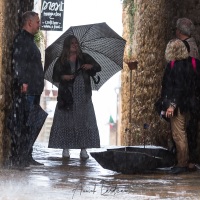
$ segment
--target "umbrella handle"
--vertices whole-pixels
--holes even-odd
[[[74,76],[77,76],[82,69],[83,68],[80,68],[74,72]]]
[[[97,76],[97,81],[94,76],[91,76],[95,84],[98,84],[100,82],[100,78],[101,77]]]
[[[98,84],[100,82],[100,78],[101,77],[97,76],[97,81],[94,76],[91,76],[95,84]],[[78,74],[82,69],[83,68],[80,68],[74,72],[74,75],[77,76]]]

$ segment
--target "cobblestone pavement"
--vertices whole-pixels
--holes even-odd
[[[171,175],[164,173],[160,173],[129,175],[125,175],[104,169],[91,157],[86,161],[81,161],[79,158],[79,150],[71,150],[71,157],[68,161],[62,160],[61,155],[62,151],[55,149],[48,149],[46,143],[37,143],[34,148],[34,158],[45,165],[43,166],[32,166],[22,170],[12,169],[0,169],[0,200],[68,200],[72,199],[77,200],[83,199],[94,200],[119,199],[123,200],[138,199],[142,200],[153,199],[174,199],[178,200],[187,199],[200,199],[200,171],[192,172],[179,175]],[[87,152],[101,151],[105,150],[105,148],[99,149],[91,149]]]

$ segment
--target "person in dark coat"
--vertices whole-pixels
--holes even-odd
[[[179,18],[176,23],[176,37],[181,40],[185,42],[186,45],[188,42],[188,47],[189,55],[192,57],[199,59],[199,53],[197,45],[195,40],[192,36],[193,33],[195,29],[195,27],[193,23],[190,19],[186,18]],[[187,125],[187,133],[189,145],[189,152],[190,168],[193,169],[191,168],[195,169],[197,165],[197,140],[199,119],[197,117],[193,116],[191,116],[189,120],[188,118]]]
[[[39,31],[40,22],[38,14],[32,11],[28,11],[23,14],[22,19],[22,28],[17,34],[14,39],[13,46],[13,56],[12,60],[13,70],[13,98],[13,113],[11,133],[12,144],[11,159],[12,165],[20,166],[25,167],[31,165],[42,165],[34,160],[32,156],[32,146],[30,150],[27,147],[34,144],[30,144],[30,140],[32,136],[29,128],[27,127],[26,122],[29,115],[30,110],[33,105],[39,105],[40,101],[40,97],[43,91],[44,85],[44,75],[43,68],[41,60],[41,55],[40,51],[36,45],[34,41],[34,35]]]
[[[169,104],[166,111],[165,116],[170,119],[171,126],[172,132],[172,136],[176,146],[177,161],[177,165],[171,169],[171,173],[179,173],[184,172],[188,170],[189,159],[188,140],[186,130],[186,118],[194,115],[198,117],[200,109],[199,108],[199,96],[200,86],[199,82],[200,74],[200,60],[190,57],[187,48],[185,44],[182,40],[177,39],[173,39],[168,43],[165,54],[166,59],[168,63],[165,69],[162,84],[161,97],[168,100]]]
[[[78,41],[76,37],[70,34],[65,40],[63,45],[63,49],[61,55],[56,62],[54,66],[53,75],[53,81],[59,83],[58,94],[57,100],[58,100],[55,112],[49,140],[48,148],[58,148],[63,149],[62,156],[65,158],[70,158],[69,149],[81,149],[80,158],[85,159],[89,157],[87,153],[86,148],[100,148],[100,142],[99,133],[92,101],[91,97],[92,95],[91,81],[90,78],[95,76],[97,72],[101,71],[100,65],[90,56],[88,54],[82,53]]]

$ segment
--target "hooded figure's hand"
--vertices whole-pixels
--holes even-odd
[[[165,116],[169,118],[174,116],[174,107],[173,106],[168,106],[170,107],[166,110],[166,114],[164,115],[167,115]]]

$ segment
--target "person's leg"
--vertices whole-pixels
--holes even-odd
[[[28,150],[29,138],[30,132],[29,134],[30,129],[29,128],[26,124],[26,120],[28,117],[29,112],[30,108],[29,103],[27,100],[27,96],[22,96],[21,99],[21,103],[23,106],[23,108],[21,107],[20,117],[19,118],[21,125],[20,130],[20,134],[18,140],[17,148],[18,160],[19,160],[17,165],[20,167],[24,167],[29,166],[29,162],[27,158],[28,158]]]
[[[189,154],[189,162],[192,163],[196,163],[197,161],[197,156],[196,152],[197,144],[197,140],[198,124],[198,119],[194,117],[196,116],[191,116],[189,120],[188,119],[187,128],[187,136],[188,140]]]
[[[27,111],[29,114],[31,106],[35,105],[39,105],[40,103],[40,95],[27,95],[27,107],[28,107]],[[43,165],[43,164],[38,162],[33,159],[32,154],[33,150],[33,146],[32,146],[28,153],[28,161],[30,165]],[[31,134],[30,134],[28,139],[30,140]],[[37,134],[38,137],[39,133],[39,131]],[[28,142],[29,144],[29,141]]]
[[[84,159],[88,159],[89,158],[89,154],[88,156],[87,152],[85,148],[81,148],[80,157],[80,158]]]
[[[176,117],[175,115],[172,119],[171,117],[171,122],[172,134],[174,141],[176,145],[177,161],[178,162],[176,167],[186,168],[188,164],[189,155],[188,148],[188,143],[187,136],[185,128],[185,115],[180,113],[179,109]]]
[[[62,153],[62,157],[65,158],[70,158],[70,156],[69,149],[63,149]]]

